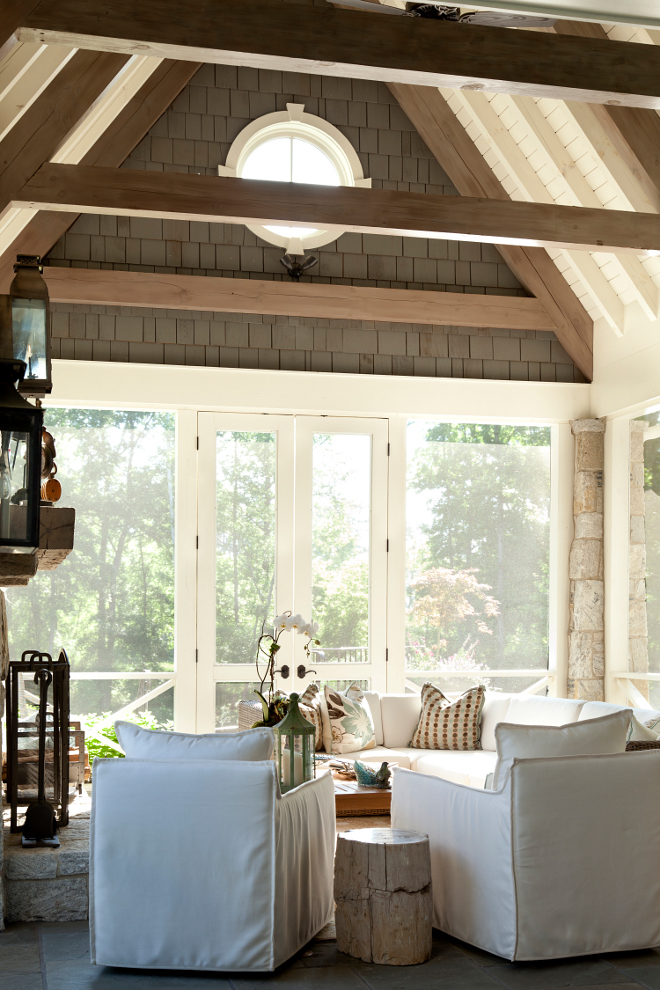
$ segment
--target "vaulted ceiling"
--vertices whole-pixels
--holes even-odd
[[[6,0],[0,15],[0,267],[0,291],[6,291],[16,253],[46,254],[86,204],[64,193],[63,171],[43,172],[44,164],[117,168],[205,61],[244,60],[257,65],[297,62],[306,70],[383,79],[463,197],[596,210],[594,232],[584,244],[571,226],[558,211],[529,212],[529,223],[539,225],[536,238],[511,237],[498,248],[520,281],[548,313],[566,350],[590,378],[593,322],[602,318],[618,336],[640,310],[649,321],[657,321],[660,289],[660,228],[651,218],[660,213],[660,92],[653,74],[660,31],[631,24],[601,25],[595,22],[558,21],[554,28],[512,32],[530,40],[506,82],[498,78],[512,31],[461,26],[445,37],[443,22],[386,18],[358,11],[336,10],[347,39],[337,37],[337,61],[322,58],[335,42],[310,35],[308,65],[301,60],[302,38],[293,31],[280,54],[266,40],[254,56],[240,55],[240,8],[220,2],[226,21],[234,30],[239,55],[232,52],[231,30],[224,33],[222,51],[201,47],[199,37],[168,4],[141,4],[154,12],[128,31],[119,24],[131,6],[124,0],[114,0],[114,15],[78,24],[77,0]],[[419,41],[416,51],[399,58],[395,47],[360,53],[360,30],[367,17],[369,28],[387,40],[390,21],[404,25],[404,41]],[[624,69],[598,81],[592,66],[570,65],[570,54],[594,52],[606,71],[609,46],[625,54]],[[641,251],[635,239],[623,250],[615,237],[625,228],[622,219],[606,211],[651,215],[630,228],[648,231]],[[384,212],[368,190],[356,190],[364,200],[364,229],[391,229],[368,213]],[[413,217],[411,202],[403,193],[390,196],[392,210]],[[480,216],[496,225],[503,214],[481,208]],[[543,53],[548,50],[548,63],[533,69],[534,53]],[[80,189],[85,172],[77,171],[70,182]],[[456,39],[475,42],[454,54]],[[285,5],[271,3],[275,24]],[[363,209],[356,197],[340,208]],[[553,73],[552,52],[565,60]],[[440,69],[438,52],[454,63]],[[355,23],[358,40],[350,42],[350,24]],[[156,25],[157,6],[165,28]],[[323,9],[296,6],[296,12]],[[223,216],[233,216],[230,203]]]

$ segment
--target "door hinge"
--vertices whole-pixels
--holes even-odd
[[[389,552],[389,539],[387,539],[386,542],[386,552]]]
[[[198,451],[199,449],[199,436],[197,436],[196,441],[196,445]]]
[[[390,456],[390,444],[388,441],[387,450],[387,455]]]
[[[198,663],[198,649],[196,649],[196,663]]]
[[[385,656],[386,664],[389,660],[389,651],[386,647],[386,658]]]
[[[199,538],[197,535],[196,540],[196,549],[200,548],[199,547]]]

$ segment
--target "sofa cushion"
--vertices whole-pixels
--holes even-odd
[[[601,717],[607,714],[622,710],[625,706],[618,705],[610,703],[602,702],[588,701],[584,703],[578,717],[578,721],[582,721]]]
[[[487,691],[481,715],[481,734],[480,738],[482,750],[496,751],[495,735],[495,727],[500,721],[505,721],[512,695],[498,692]]]
[[[422,749],[472,751],[480,749],[480,722],[486,689],[481,685],[471,688],[454,701],[450,701],[439,689],[429,682],[422,687],[421,699],[422,703],[419,722],[411,741],[411,747]]]
[[[632,709],[632,720],[629,741],[652,741],[658,738],[660,727],[660,722],[656,723],[660,718],[660,713],[650,709]],[[615,711],[626,710],[623,706],[602,702],[586,702],[580,713],[579,720],[590,720]]]
[[[346,691],[340,692],[326,685],[324,689],[325,704],[322,709],[323,721],[323,737],[325,752],[337,755],[352,753],[367,749],[373,749],[376,745],[374,726],[369,706],[355,681]]]
[[[199,735],[165,731],[150,730],[126,721],[115,721],[115,729],[118,741],[128,758],[158,761],[203,760],[238,761],[262,761],[271,759],[274,747],[274,737],[272,728],[257,728],[235,733],[217,733]]]
[[[495,752],[482,750],[472,751],[459,751],[436,750],[420,753],[414,768],[417,772],[437,776],[456,783],[474,787],[483,788],[486,776],[494,770],[497,758]]]
[[[625,752],[632,715],[628,708],[595,719],[568,723],[561,726],[500,723],[495,730],[497,749],[497,762],[494,774],[493,789],[498,789],[515,759],[526,759],[565,756],[581,756],[620,753]]]
[[[363,694],[369,708],[374,726],[374,733],[376,745],[383,746],[383,728],[381,710],[381,694],[371,691],[364,691]]]
[[[505,721],[511,724],[550,726],[562,726],[577,721],[581,710],[585,703],[580,700],[557,698],[532,695],[515,695],[511,698]]]
[[[365,750],[361,752],[351,753],[349,758],[351,761],[356,759],[371,765],[379,764],[383,762],[394,763],[403,768],[414,770],[416,762],[420,756],[420,751],[407,747],[401,747],[397,749],[393,749],[385,747],[376,747],[369,750]]]
[[[386,694],[381,696],[381,707],[383,731],[383,743],[386,747],[397,748],[408,748],[419,719],[421,708],[421,694]]]

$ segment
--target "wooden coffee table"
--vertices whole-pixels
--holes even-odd
[[[343,780],[333,776],[335,795],[336,816],[340,817],[354,815],[389,815],[391,807],[391,788],[364,787],[359,785],[356,780]]]

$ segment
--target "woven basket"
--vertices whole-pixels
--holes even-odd
[[[660,749],[660,738],[659,740],[647,741],[631,741],[626,744],[626,752],[632,751],[656,749]]]
[[[251,728],[255,722],[262,720],[263,716],[263,709],[261,703],[257,701],[243,700],[237,704],[238,718],[238,730],[243,731]]]

